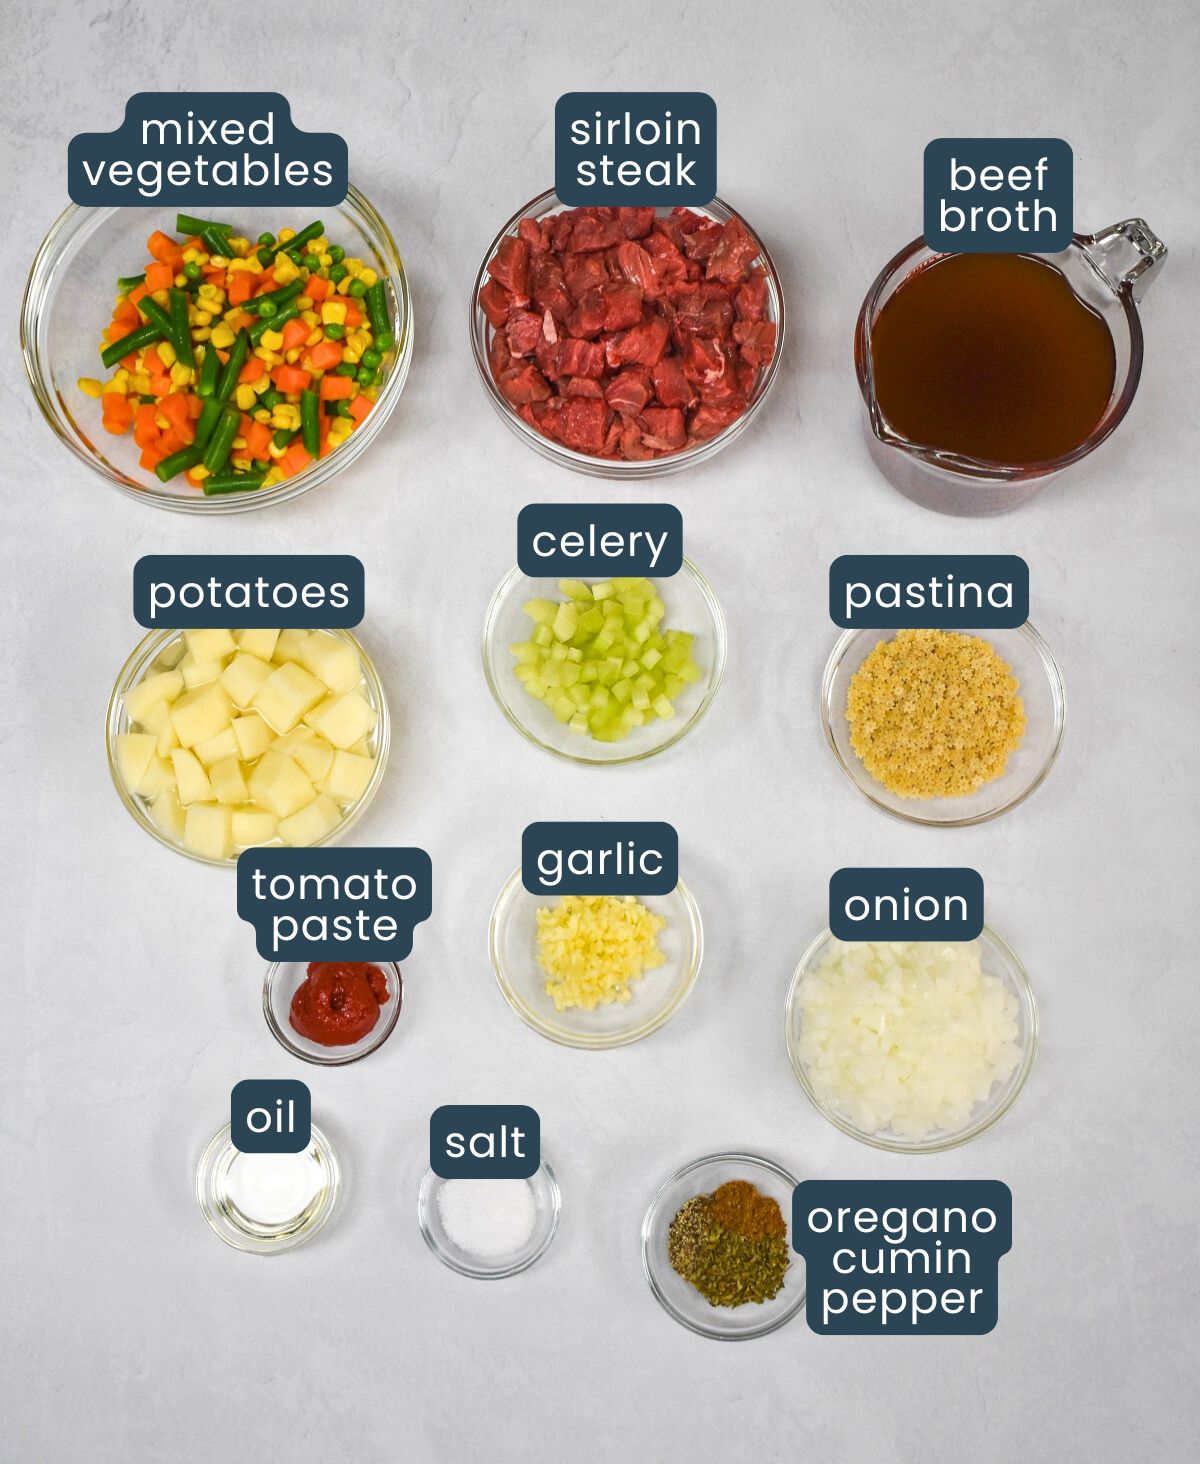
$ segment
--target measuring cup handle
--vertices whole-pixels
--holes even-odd
[[[1152,279],[1156,277],[1167,254],[1167,248],[1142,218],[1131,218],[1112,225],[1082,240],[1084,249],[1094,265],[1115,293],[1128,293],[1135,302],[1140,301]]]

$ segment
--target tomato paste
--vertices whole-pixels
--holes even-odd
[[[762,371],[773,359],[777,326],[768,318],[768,291],[758,243],[736,216],[723,223],[684,208],[659,217],[652,207],[585,207],[520,222],[517,232],[503,239],[490,263],[478,302],[493,329],[488,360],[500,393],[528,424],[563,446],[592,456],[638,461],[665,456],[715,437],[745,412]]]
[[[391,999],[386,978],[378,966],[362,963],[334,962],[315,962],[308,965],[305,979],[293,995],[289,1016],[290,1024],[299,1035],[322,1046],[336,1047],[356,1044],[373,1030],[379,1019],[381,1006]]]

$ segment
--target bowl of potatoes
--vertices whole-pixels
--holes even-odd
[[[110,770],[121,801],[139,824],[159,842],[202,863],[233,867],[242,849],[264,845],[310,847],[340,839],[365,811],[381,782],[389,749],[390,719],[382,687],[372,661],[356,637],[346,630],[205,629],[151,631],[132,653],[119,674],[107,710],[107,741]]]

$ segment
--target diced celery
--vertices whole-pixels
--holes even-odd
[[[526,615],[539,624],[551,625],[560,609],[558,603],[547,599],[532,599],[524,603],[523,610]]]
[[[695,662],[690,659],[679,669],[679,675],[685,683],[691,684],[697,681],[701,678],[702,674],[701,670]]]
[[[561,642],[569,641],[576,631],[577,619],[575,610],[570,602],[559,604],[553,620],[552,628],[554,636]]]
[[[572,600],[587,602],[591,602],[593,598],[592,588],[584,582],[578,580],[560,579],[558,585],[560,592]]]
[[[510,645],[509,650],[520,664],[534,663],[539,657],[539,649],[531,642],[517,642]]]
[[[615,587],[611,581],[604,581],[590,586],[592,597],[597,601],[602,601],[610,599],[615,593]]]
[[[544,649],[552,644],[554,639],[553,632],[549,625],[539,624],[531,637],[531,641],[540,648]]]
[[[583,712],[579,710],[570,720],[569,725],[572,731],[581,734],[587,734],[590,730],[588,724],[587,715]]]
[[[674,715],[674,710],[670,702],[665,695],[659,694],[653,701],[652,705],[655,712],[660,719],[665,720],[671,719]]]

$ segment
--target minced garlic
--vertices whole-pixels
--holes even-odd
[[[892,793],[905,798],[960,797],[1003,774],[1011,753],[1021,744],[1027,722],[1013,671],[986,639],[955,632],[923,629],[899,631],[892,640],[881,641],[862,663],[850,682],[846,708],[851,744],[869,772]]]
[[[666,961],[656,939],[666,922],[633,897],[588,896],[565,896],[554,907],[537,910],[537,960],[548,978],[545,989],[559,1011],[574,1007],[591,1010],[602,1004],[626,1003],[631,999],[630,983]]]

